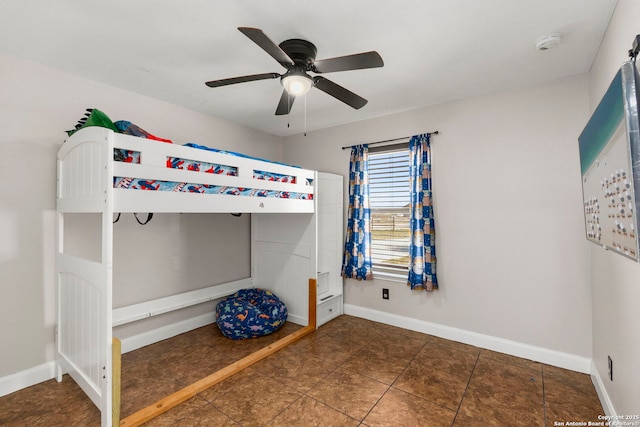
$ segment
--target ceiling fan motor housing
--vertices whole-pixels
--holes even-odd
[[[313,43],[300,39],[290,39],[284,41],[279,44],[279,47],[293,60],[296,65],[303,66],[305,70],[309,71],[316,57],[317,49]]]

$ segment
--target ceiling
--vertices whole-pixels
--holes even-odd
[[[396,1],[332,0],[305,2],[298,0],[246,0],[224,1],[200,0],[112,0],[107,2],[94,0],[0,0],[0,52],[22,57],[101,82],[281,136],[320,129],[507,89],[527,86],[589,71],[617,0],[401,0]],[[315,88],[302,100],[297,100],[289,117],[273,115],[282,92],[279,80],[264,80],[216,88],[205,87],[204,81],[251,74],[285,71],[276,61],[236,29],[241,26],[260,28],[276,45],[287,38],[308,39],[318,48],[317,60],[373,50],[381,55],[385,64],[383,68],[327,73],[323,76],[369,100],[362,109],[355,110]],[[539,52],[535,46],[537,39],[548,34],[559,34],[564,42],[553,49]]]

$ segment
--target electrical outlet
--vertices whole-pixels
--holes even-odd
[[[390,299],[389,298],[389,289],[385,288],[383,288],[382,291],[382,298],[386,300]]]
[[[611,382],[612,380],[613,382],[613,362],[610,356],[608,356],[608,374]]]

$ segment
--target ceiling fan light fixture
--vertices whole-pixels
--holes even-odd
[[[313,84],[312,79],[308,76],[304,74],[295,74],[291,73],[284,76],[281,81],[284,88],[290,95],[295,96],[300,96],[306,94],[311,88]]]

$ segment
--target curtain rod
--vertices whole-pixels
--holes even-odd
[[[385,140],[368,143],[367,144],[367,145],[371,145],[390,142],[398,141],[411,138],[411,136],[405,136],[407,137],[403,137]],[[343,145],[342,150],[354,147],[358,145],[364,145],[362,144],[354,144],[356,145],[344,146]],[[429,135],[438,135],[439,131],[435,131],[426,133]]]

